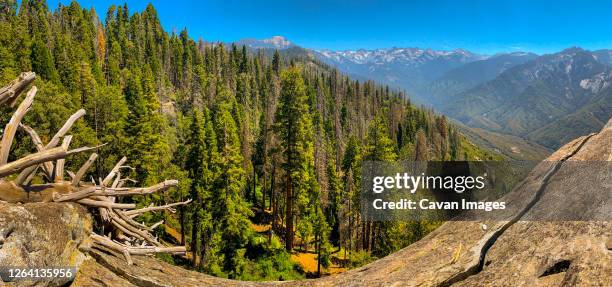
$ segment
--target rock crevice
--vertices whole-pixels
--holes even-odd
[[[542,195],[545,191],[551,178],[560,169],[562,164],[576,154],[593,135],[590,135],[581,140],[580,144],[570,153],[557,162],[550,162],[552,166],[547,174],[545,175],[542,183],[529,203],[509,221],[503,224],[499,229],[495,230],[491,236],[486,240],[480,253],[480,256],[477,265],[468,267],[466,271],[460,273],[450,278],[446,281],[439,285],[442,287],[449,286],[465,279],[482,271],[486,264],[486,259],[487,253],[499,238],[511,226],[520,220],[527,212],[531,210],[542,197]]]

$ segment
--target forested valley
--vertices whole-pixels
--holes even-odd
[[[370,81],[354,80],[304,54],[264,50],[250,50],[243,46],[193,40],[185,30],[168,32],[163,29],[154,7],[150,5],[143,11],[134,13],[125,5],[108,7],[103,22],[97,11],[76,4],[49,8],[44,0],[23,0],[18,7],[16,0],[0,0],[0,87],[25,71],[35,71],[39,95],[23,122],[37,129],[43,141],[48,141],[67,116],[82,108],[88,113],[72,129],[75,146],[107,144],[97,150],[99,157],[87,178],[98,179],[111,169],[122,155],[128,155],[129,176],[136,184],[149,185],[171,178],[179,180],[179,187],[161,195],[153,194],[132,199],[138,206],[192,200],[190,204],[171,212],[160,212],[136,218],[143,223],[165,222],[154,231],[161,241],[188,246],[188,256],[159,256],[164,260],[213,275],[244,280],[285,280],[321,275],[333,264],[347,268],[359,266],[398,250],[419,239],[438,226],[441,222],[373,222],[361,219],[359,198],[361,161],[434,160],[485,160],[499,157],[466,140],[445,117],[410,103],[408,95]],[[11,159],[30,152],[33,148],[28,135],[20,130]],[[314,254],[318,272],[307,272],[291,257],[300,254]],[[65,169],[75,171],[87,159],[87,155],[75,155]],[[4,107],[0,114],[5,123],[12,113]]]

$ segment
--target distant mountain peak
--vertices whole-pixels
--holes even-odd
[[[505,56],[503,55],[512,56],[520,57],[527,56],[537,56],[537,54],[531,52],[517,51],[513,51],[515,52],[503,53],[496,54],[499,55]]]
[[[372,64],[381,65],[385,63],[398,63],[410,66],[420,66],[430,61],[438,59],[453,59],[462,62],[469,62],[487,58],[487,55],[479,55],[463,49],[447,50],[436,50],[429,48],[405,47],[394,47],[390,48],[364,49],[332,51],[334,50],[315,50],[320,56],[324,60],[341,63],[368,64]]]
[[[452,96],[453,100],[440,101],[444,113],[471,126],[514,135],[529,139],[547,147],[554,148],[568,140],[568,135],[573,135],[591,132],[601,127],[601,123],[607,120],[612,112],[612,95],[610,88],[612,84],[612,69],[608,66],[610,62],[605,52],[599,52],[599,59],[591,52],[578,47],[572,47],[556,53],[543,55],[519,65],[506,69],[493,79],[463,91]]]
[[[280,50],[289,48],[295,46],[295,44],[285,38],[285,37],[277,35],[270,38],[264,39],[243,39],[237,42],[237,44],[246,46],[253,49],[278,49]]]
[[[270,38],[262,40],[265,44],[266,43],[272,44],[278,47],[287,47],[292,45],[294,44],[285,38],[286,37],[280,36],[274,36]]]
[[[562,54],[572,53],[581,52],[587,52],[583,48],[575,46],[574,47],[570,47],[565,49],[560,52]]]

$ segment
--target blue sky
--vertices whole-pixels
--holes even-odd
[[[580,46],[587,49],[612,48],[612,1],[525,1],[521,0],[501,1],[473,1],[465,0],[443,1],[334,0],[324,1],[318,0],[280,1],[276,0],[168,1],[155,0],[149,1],[127,0],[131,11],[142,11],[150,1],[156,7],[163,25],[167,30],[187,28],[192,37],[213,41],[233,41],[245,38],[267,38],[280,34],[298,45],[310,48],[340,50],[361,48],[416,47],[439,49],[449,49],[462,48],[481,53],[495,53],[521,50],[542,53],[554,52],[572,46]],[[110,3],[122,4],[124,1],[100,0],[80,0],[81,6],[95,7],[99,15],[104,15]],[[56,9],[58,1],[66,4],[70,2],[65,0],[48,0],[49,8]]]

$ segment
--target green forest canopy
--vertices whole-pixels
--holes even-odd
[[[191,198],[194,202],[175,213],[162,213],[144,216],[138,220],[148,222],[165,221],[170,230],[179,230],[180,236],[171,236],[162,227],[155,231],[164,240],[189,246],[190,257],[164,259],[214,275],[245,280],[282,280],[300,278],[305,275],[290,257],[291,252],[316,252],[320,268],[328,267],[333,256],[340,257],[340,250],[349,257],[344,266],[357,266],[395,251],[419,239],[437,226],[438,222],[370,222],[361,220],[359,212],[360,161],[496,159],[500,158],[468,142],[445,117],[412,105],[404,94],[370,81],[358,82],[294,49],[280,53],[192,40],[185,29],[178,34],[165,32],[152,5],[139,13],[131,13],[126,5],[109,7],[103,25],[94,9],[84,9],[75,2],[51,11],[43,0],[23,0],[18,8],[15,0],[0,0],[0,83],[4,84],[25,70],[37,72],[39,96],[24,121],[38,130],[43,141],[47,140],[71,113],[83,107],[88,113],[73,129],[75,146],[109,143],[98,151],[100,157],[89,176],[100,178],[125,154],[135,171],[129,176],[145,186],[169,178],[179,179],[179,188],[162,195],[144,196],[135,200],[138,205],[160,204]],[[31,151],[29,137],[22,133],[11,157],[16,158]],[[66,169],[75,171],[87,155],[78,155]],[[6,123],[11,112],[3,109],[0,115]],[[255,223],[269,228],[258,232],[253,227]]]

